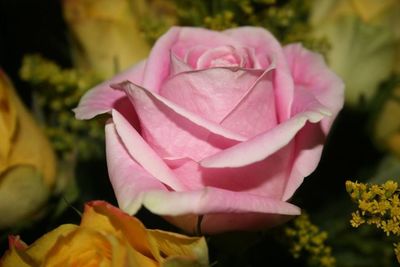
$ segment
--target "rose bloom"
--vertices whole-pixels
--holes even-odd
[[[120,207],[132,215],[143,205],[153,213],[161,215],[174,224],[190,232],[200,229],[204,232],[212,233],[234,230],[261,228],[279,223],[301,213],[299,208],[287,202],[302,182],[316,167],[320,158],[324,141],[333,121],[343,104],[343,83],[325,64],[321,56],[305,49],[299,43],[282,47],[269,32],[261,28],[245,27],[219,32],[198,28],[186,28],[174,27],[158,40],[146,60],[94,88],[83,97],[75,111],[78,119],[89,119],[101,113],[110,113],[112,117],[106,125],[106,144],[109,175]]]
[[[0,215],[0,229],[11,227],[18,223],[32,219],[37,218],[51,193],[56,182],[56,157],[51,145],[37,123],[19,98],[12,83],[4,72],[0,68]]]
[[[208,252],[205,239],[198,237],[189,237],[159,230],[147,230],[138,219],[132,217],[109,204],[103,201],[94,201],[86,204],[80,225],[65,224],[46,234],[32,244],[28,246],[17,237],[12,236],[9,238],[10,248],[0,260],[0,267],[19,267],[42,266],[51,267],[55,266],[94,267],[100,266],[104,267],[111,266],[115,267],[132,266],[148,267],[167,266],[208,266]]]
[[[111,77],[115,72],[116,67],[123,69],[144,58],[148,54],[150,47],[143,37],[139,29],[139,19],[132,6],[137,0],[63,0],[62,3],[64,18],[70,31],[73,43],[71,52],[75,67],[84,70],[88,70],[94,72],[97,76],[105,79]],[[101,47],[98,42],[102,43]]]

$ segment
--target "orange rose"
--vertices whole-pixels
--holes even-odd
[[[17,267],[40,266],[52,267],[59,266],[72,266],[76,267],[83,266],[138,266],[143,267],[154,266],[208,266],[208,252],[204,238],[189,237],[159,230],[147,230],[138,219],[131,217],[117,208],[103,201],[94,201],[86,204],[80,226],[64,224],[45,235],[29,246],[26,245],[16,237],[10,237],[10,248],[3,256],[0,262],[1,267]]]

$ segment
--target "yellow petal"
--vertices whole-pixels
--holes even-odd
[[[393,97],[386,100],[382,108],[377,116],[377,118],[374,131],[376,139],[381,143],[385,141],[390,136],[398,132],[398,129],[400,129],[400,104],[397,97],[400,97],[400,86],[393,89]]]
[[[79,227],[65,236],[59,237],[54,245],[47,254],[45,259],[43,265],[47,267],[76,266],[74,267],[85,266],[97,266],[111,266],[111,255],[112,257],[111,246],[106,237],[92,229],[81,227]]]
[[[120,71],[145,58],[149,51],[149,46],[141,34],[138,25],[138,18],[134,15],[130,5],[129,0],[64,0],[63,5],[64,17],[74,38],[75,44],[74,57],[75,65],[82,69],[91,70],[98,74],[102,78],[107,78],[115,74],[117,64]]]
[[[18,251],[17,249],[13,248],[12,247],[9,251],[5,252],[5,253],[0,261],[0,266],[3,267],[31,267],[35,266],[31,259],[29,257],[26,253],[22,251]]]
[[[392,151],[399,159],[400,157],[400,132],[394,134],[388,138],[387,143],[387,145],[390,151]]]
[[[378,0],[380,1],[374,0],[353,0],[351,1],[354,7],[356,12],[361,16],[364,21],[369,21],[375,18],[395,5],[398,1],[399,0]]]
[[[0,175],[1,182],[0,185],[0,229],[12,226],[17,223],[21,223],[25,218],[30,217],[37,213],[49,196],[49,188],[44,182],[41,174],[32,166],[23,165],[19,166],[12,168]]]
[[[81,222],[81,226],[93,228],[101,232],[111,234],[122,232],[129,243],[135,250],[148,257],[153,258],[154,251],[150,244],[147,232],[143,224],[137,219],[128,215],[117,208],[103,201],[93,201],[86,204],[84,213]]]
[[[8,165],[8,158],[11,150],[13,137],[14,137],[17,119],[15,105],[12,105],[11,97],[9,89],[10,85],[7,78],[0,68],[0,137],[0,173],[6,169]]]
[[[176,256],[174,257],[169,258],[160,266],[163,267],[207,267],[210,265],[205,265],[195,261],[195,260]]]
[[[34,166],[37,170],[43,174],[43,178],[46,184],[49,186],[53,185],[55,173],[55,155],[49,142],[43,133],[36,124],[31,115],[26,109],[18,97],[11,83],[4,73],[0,71],[0,90],[4,90],[8,96],[8,106],[13,107],[16,114],[11,117],[15,120],[15,129],[9,128],[13,131],[11,147],[6,160],[0,163],[0,173],[6,170],[5,169],[20,165],[29,165]],[[10,122],[6,125],[13,125]]]
[[[115,236],[107,236],[109,241],[112,246],[112,267],[131,266],[156,267],[160,266],[156,261],[145,256],[134,249],[130,245],[122,233]],[[119,236],[119,238],[116,237]]]
[[[68,234],[78,227],[74,225],[67,224],[59,226],[59,227],[43,236],[30,246],[26,249],[17,249],[13,247],[4,254],[0,262],[0,266],[5,267],[25,267],[32,266],[30,267],[42,266],[42,263],[45,256],[54,245],[59,238]]]
[[[170,265],[165,266],[175,266],[171,263],[177,264],[181,262],[182,266],[190,266],[188,265],[184,265],[190,262],[193,264],[199,264],[197,266],[208,266],[208,252],[207,245],[205,241],[204,237],[190,237],[170,232],[163,231],[159,230],[148,230],[149,235],[151,236],[152,244],[157,247],[160,253],[159,255],[166,259],[171,261]],[[175,265],[180,267],[181,265]],[[175,257],[180,256],[177,258]]]
[[[335,2],[330,8],[321,13],[318,9],[319,1],[315,3],[318,13],[315,17],[320,18],[313,21],[313,36],[327,38],[331,45],[331,49],[327,55],[328,62],[330,66],[344,81],[346,85],[345,96],[346,103],[352,105],[358,105],[361,99],[369,101],[376,91],[379,84],[389,76],[393,68],[395,52],[395,41],[393,32],[385,25],[365,22],[360,18],[352,7],[351,2],[346,0]],[[343,9],[339,9],[340,5]]]
[[[36,262],[42,262],[45,257],[52,247],[57,243],[59,239],[70,234],[72,232],[76,230],[78,226],[71,224],[64,224],[49,232],[44,235],[33,243],[25,252]]]

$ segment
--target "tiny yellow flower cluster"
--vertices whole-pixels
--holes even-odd
[[[95,76],[88,73],[83,74],[75,69],[62,69],[57,64],[38,55],[28,55],[24,57],[20,73],[22,79],[30,84],[34,90],[33,99],[33,109],[36,116],[44,126],[54,148],[61,157],[72,152],[77,152],[82,158],[87,158],[101,154],[101,148],[93,143],[102,143],[104,138],[103,133],[102,124],[97,121],[84,122],[75,119],[72,110],[78,103],[84,93],[99,81]]]
[[[141,19],[140,28],[147,40],[152,43],[166,31],[169,26],[176,24],[203,27],[209,28],[215,30],[223,30],[234,27],[250,25],[262,27],[266,28],[270,31],[283,43],[301,42],[307,47],[320,53],[325,54],[330,50],[331,46],[326,38],[316,38],[309,35],[312,29],[307,19],[310,13],[312,0],[306,0],[302,1],[294,0],[217,0],[209,1],[174,0],[172,6],[175,8],[170,8],[156,16],[152,15],[144,15]],[[173,20],[165,18],[173,18]]]
[[[223,12],[216,15],[212,17],[210,16],[205,17],[204,22],[205,27],[206,27],[213,30],[224,30],[230,28],[237,27],[237,25],[234,21],[234,17],[235,15],[232,11],[226,10],[223,11]]]
[[[298,258],[304,253],[309,255],[308,261],[310,266],[329,267],[335,266],[335,259],[331,253],[331,247],[325,243],[328,237],[327,232],[321,230],[315,225],[311,222],[309,216],[304,213],[295,219],[294,218],[292,225],[285,228],[285,233],[286,237],[290,240],[291,245],[290,250],[292,254],[295,258]]]
[[[351,225],[356,228],[363,224],[375,225],[377,228],[382,230],[387,236],[391,235],[400,236],[400,197],[399,199],[400,190],[397,182],[388,179],[383,185],[360,183],[358,182],[346,181],[346,189],[353,201],[358,204],[358,209],[352,213],[352,218],[350,221]],[[394,244],[395,249],[394,250],[398,261],[400,262],[400,243]]]
[[[400,242],[393,244],[394,246],[394,251],[398,262],[400,262]]]
[[[400,233],[400,203],[398,186],[397,182],[389,180],[382,185],[361,183],[348,181],[346,183],[346,189],[353,201],[358,204],[358,210],[352,213],[351,225],[354,227],[358,227],[365,223],[374,225],[378,228],[383,230],[388,235],[392,234],[399,235]]]

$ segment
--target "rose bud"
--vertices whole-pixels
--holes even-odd
[[[105,79],[115,74],[118,69],[123,70],[147,56],[149,50],[149,46],[139,30],[138,23],[139,19],[133,12],[130,6],[129,0],[63,0],[63,13],[71,33],[73,42],[73,58],[77,67],[86,70],[92,71]]]
[[[0,69],[0,176],[1,180],[0,187],[0,223],[0,229],[12,226],[33,216],[38,212],[49,196],[50,190],[54,184],[55,174],[55,156],[50,144],[18,97],[8,77]]]

